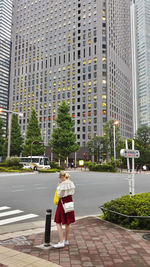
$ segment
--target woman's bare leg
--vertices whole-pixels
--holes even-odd
[[[60,224],[55,224],[57,225],[57,229],[60,243],[64,242],[63,241],[63,234],[62,225]]]
[[[65,233],[65,239],[67,242],[69,235],[70,229],[70,225],[65,225],[66,230]]]

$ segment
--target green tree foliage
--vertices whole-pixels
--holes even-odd
[[[43,155],[44,153],[44,147],[39,143],[43,142],[42,139],[41,132],[40,128],[38,124],[38,120],[37,119],[35,110],[32,110],[30,119],[27,127],[27,131],[26,135],[25,144],[23,146],[23,150],[22,152],[23,156],[30,156],[31,154],[31,144],[32,144],[32,155],[34,156],[39,155]],[[31,143],[34,141],[36,141],[33,144]]]
[[[56,120],[57,124],[57,128],[54,128],[53,130],[52,139],[50,140],[50,144],[52,151],[59,158],[63,160],[67,158],[65,157],[68,157],[70,153],[77,151],[79,148],[79,146],[76,141],[76,136],[73,132],[73,129],[74,123],[69,113],[69,107],[64,100],[60,106],[59,106],[57,119]]]
[[[1,118],[0,121],[0,156],[3,156],[3,148],[4,142],[4,138],[3,133],[4,135],[3,128],[3,122]]]
[[[141,165],[142,167],[145,164],[150,166],[150,127],[146,126],[143,126],[138,129],[135,141],[135,149],[139,150],[140,152],[140,158],[136,160],[137,164]]]
[[[135,160],[136,166],[142,167],[145,163],[150,170],[150,127],[146,126],[143,126],[138,129],[135,140],[135,150],[139,150],[140,154],[140,158],[136,159]],[[132,149],[132,139],[128,139],[128,148],[131,149]],[[123,159],[124,162],[126,162],[126,159]],[[125,143],[124,146],[125,148]]]
[[[11,130],[11,134],[10,151],[10,156],[20,156],[20,154],[22,150],[23,139],[21,135],[21,132],[20,127],[18,123],[18,116],[16,114],[12,114]]]
[[[144,148],[147,148],[150,144],[150,127],[146,126],[143,126],[138,129],[136,138],[139,145],[140,146]]]
[[[106,150],[107,157],[112,158],[114,155],[114,135],[113,126],[115,121],[112,119],[108,121],[107,121],[104,126],[104,147]],[[119,125],[117,126],[115,126],[115,132],[116,148],[116,157],[119,158],[120,156],[120,151],[123,147],[123,142],[121,138],[120,133]]]
[[[104,149],[103,151],[104,143],[104,139],[103,137],[95,136],[94,138],[89,141],[88,141],[87,145],[89,154],[91,155],[95,155],[93,156],[96,157],[96,161],[99,162],[103,157]]]

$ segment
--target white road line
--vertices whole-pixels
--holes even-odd
[[[38,187],[33,190],[44,190],[48,188],[46,187],[39,187],[38,189]]]
[[[11,192],[14,192],[12,193],[17,192],[24,192],[26,190],[22,189],[17,189],[15,190],[11,190]]]
[[[18,216],[10,219],[0,220],[0,226],[12,223],[19,221],[20,221],[32,218],[38,217],[40,215],[32,214],[26,214],[28,215]]]
[[[11,209],[9,208],[11,207],[4,206],[2,207],[0,207],[0,211],[3,210]]]
[[[26,185],[13,185],[12,188],[17,188],[24,187]]]
[[[24,211],[18,210],[11,210],[13,211],[3,212],[0,213],[0,217],[3,217],[16,214],[22,213]]]

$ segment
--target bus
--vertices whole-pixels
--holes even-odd
[[[27,156],[29,157],[19,157],[21,165],[22,164],[23,164],[23,168],[26,169],[32,169],[36,171],[36,170],[41,169],[50,169],[49,161],[48,157],[44,156],[32,156],[32,159],[31,156]]]

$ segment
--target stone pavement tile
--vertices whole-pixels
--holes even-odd
[[[114,266],[114,263],[111,261],[104,261],[104,266],[107,266],[105,267],[110,266]]]
[[[88,266],[99,267],[105,267],[109,266],[118,267],[133,267],[150,266],[150,243],[142,238],[142,235],[136,232],[127,231],[112,224],[108,222],[105,222],[93,217],[89,217],[80,220],[71,226],[70,239],[70,246],[60,249],[56,249],[52,248],[48,250],[42,250],[34,246],[43,244],[44,233],[30,235],[21,239],[17,239],[7,240],[4,242],[0,242],[3,246],[8,247],[13,247],[17,251],[23,252],[27,255],[32,255],[40,258],[47,261],[47,263],[52,262],[60,265],[63,267],[84,267]],[[51,237],[53,243],[56,243],[58,240],[57,232],[53,230]]]

